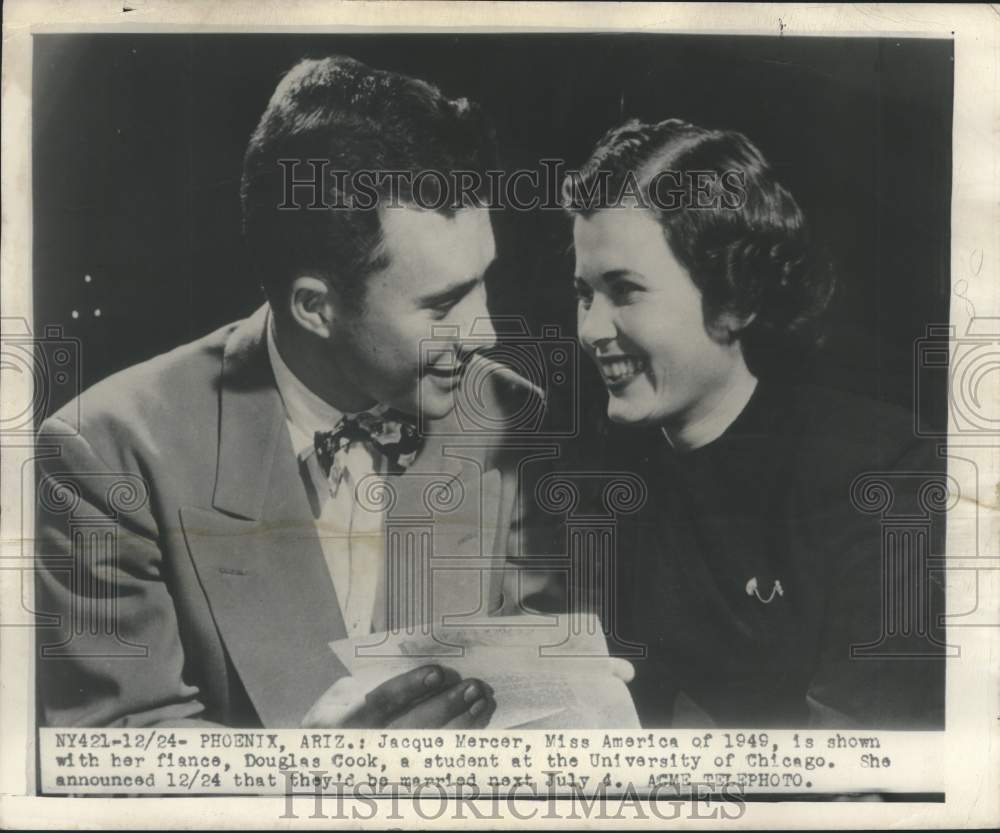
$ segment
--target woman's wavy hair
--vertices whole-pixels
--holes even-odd
[[[572,215],[590,216],[596,210],[621,205],[622,194],[630,194],[656,214],[671,250],[701,292],[705,324],[710,333],[719,333],[721,315],[742,323],[736,331],[728,328],[728,338],[739,338],[749,367],[757,376],[791,372],[823,339],[821,320],[833,293],[835,278],[828,258],[814,246],[805,218],[794,198],[778,181],[761,152],[740,132],[707,129],[672,118],[652,125],[633,120],[606,133],[585,165],[563,182],[563,204]]]

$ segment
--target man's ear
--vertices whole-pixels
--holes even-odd
[[[336,296],[329,284],[324,280],[313,276],[306,275],[295,278],[292,284],[290,296],[290,314],[295,323],[307,331],[324,338],[328,338],[333,330],[337,309]]]

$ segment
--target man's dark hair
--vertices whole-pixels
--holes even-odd
[[[454,170],[484,171],[496,165],[494,133],[479,108],[465,99],[449,100],[437,87],[420,80],[372,68],[350,57],[335,56],[300,61],[281,79],[249,143],[244,161],[241,189],[244,232],[252,265],[270,300],[279,300],[294,278],[308,273],[329,281],[346,299],[355,301],[363,297],[364,278],[386,265],[380,213],[392,200],[404,205],[415,203],[404,176],[375,182],[378,199],[375,207],[344,207],[352,196],[340,191],[356,172],[406,171],[412,176],[421,171],[439,171],[446,177],[449,190],[440,211],[447,215],[471,201],[450,191]],[[285,193],[286,178],[290,171],[298,181],[310,179],[321,164],[327,164],[322,193],[315,208],[312,186]],[[348,178],[337,178],[332,172],[347,172]],[[315,168],[306,160],[318,160]],[[437,179],[426,187],[431,192]]]
[[[572,215],[588,216],[600,208],[614,208],[619,195],[637,192],[639,203],[650,208],[663,228],[668,245],[702,294],[705,325],[714,331],[722,314],[731,313],[748,324],[730,336],[740,339],[748,365],[758,375],[789,369],[822,340],[820,323],[834,289],[834,275],[828,260],[814,246],[805,218],[794,198],[778,181],[761,152],[740,132],[707,129],[672,118],[652,125],[633,120],[608,132],[578,174],[567,178],[563,185],[563,202]]]

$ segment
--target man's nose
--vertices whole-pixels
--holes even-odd
[[[497,344],[497,336],[492,319],[485,303],[485,291],[480,298],[473,299],[465,319],[462,323],[459,336],[459,350],[464,355],[469,353],[489,349]]]
[[[616,336],[616,330],[608,304],[598,296],[593,299],[589,308],[585,309],[581,308],[578,318],[578,336],[582,344],[591,350],[595,350],[603,343],[614,340]]]

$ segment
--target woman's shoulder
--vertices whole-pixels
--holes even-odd
[[[812,478],[832,481],[837,485],[867,473],[909,470],[936,471],[941,468],[941,460],[934,445],[916,435],[911,412],[900,406],[859,394],[812,385],[800,385],[787,390],[784,430],[791,446],[796,468]]]
[[[826,430],[838,433],[864,433],[863,428],[875,425],[897,433],[912,433],[912,415],[908,410],[897,404],[884,401],[869,395],[813,384],[785,385],[788,405],[802,418],[804,423],[819,430]]]
[[[863,395],[813,384],[785,385],[761,383],[745,410],[724,435],[695,456],[710,457],[716,467],[741,466],[757,463],[772,468],[802,472],[813,481],[832,479],[839,483],[845,477],[868,471],[882,471],[904,466],[930,466],[937,450],[915,434],[912,414],[901,406]],[[666,443],[658,428],[609,425],[604,426],[592,443],[585,444],[594,462],[624,466],[659,465],[665,453]]]
[[[790,417],[801,426],[801,434],[855,442],[861,445],[876,445],[886,448],[891,445],[905,446],[915,439],[912,413],[899,405],[861,394],[812,384],[802,384],[787,387],[787,400]]]

